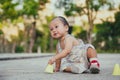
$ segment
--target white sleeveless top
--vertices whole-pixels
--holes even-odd
[[[81,44],[74,46],[73,47],[71,51],[65,58],[65,60],[67,60],[69,62],[74,62],[72,63],[77,62],[83,62],[82,59],[83,61],[83,57],[86,51],[85,50],[85,46],[84,48],[85,45],[81,39],[79,39],[79,43]],[[58,42],[58,51],[59,53],[63,50],[62,49],[60,46],[60,42]],[[69,35],[66,35],[65,39],[66,38],[70,36],[72,35],[67,34]],[[73,37],[74,36],[72,36],[72,37]]]

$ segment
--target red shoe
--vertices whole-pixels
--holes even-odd
[[[96,60],[92,60],[90,63],[90,72],[94,74],[98,74],[100,71],[100,65],[98,61]]]

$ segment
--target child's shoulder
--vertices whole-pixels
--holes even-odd
[[[71,41],[77,38],[75,38],[75,37],[69,34],[65,36],[65,40],[70,40]]]
[[[84,44],[84,42],[81,38],[77,38],[72,35],[69,34],[68,37],[69,35],[69,40],[72,41],[72,40],[76,41],[76,39],[79,43]]]
[[[73,35],[69,34],[68,34],[64,37],[67,38],[75,38]]]

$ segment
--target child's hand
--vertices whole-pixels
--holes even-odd
[[[55,67],[54,72],[58,72],[59,70],[60,69],[56,68]]]
[[[56,60],[53,56],[49,61],[48,64],[53,64]]]

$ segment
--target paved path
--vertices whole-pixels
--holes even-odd
[[[120,80],[120,76],[113,76],[112,74],[114,66],[116,63],[120,64],[120,54],[100,54],[98,55],[101,65],[101,70],[100,74],[89,74],[91,73],[84,74],[77,74],[67,73],[59,72],[52,74],[50,74],[44,73],[44,70],[50,57],[30,58],[32,59],[20,59],[16,60],[18,59],[10,60],[4,60],[0,61],[0,80]]]
[[[11,60],[18,59],[22,59],[35,58],[44,57],[53,55],[53,53],[31,53],[33,54],[29,53],[31,54],[25,53],[18,53],[14,54],[4,53],[5,54],[1,53],[0,56],[0,61],[3,60]]]

